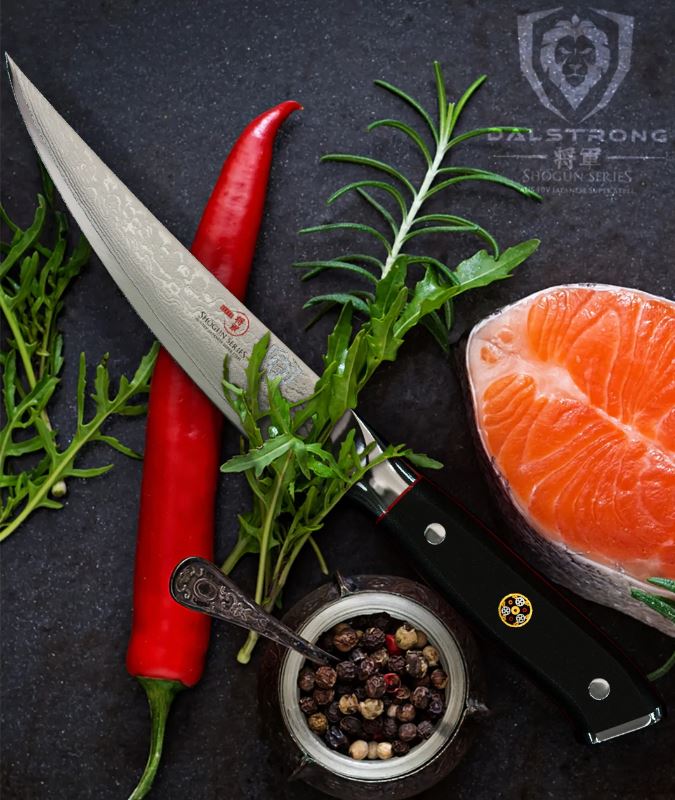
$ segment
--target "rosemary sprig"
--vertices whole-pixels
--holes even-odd
[[[39,195],[33,222],[23,231],[0,206],[0,218],[10,232],[11,240],[0,244],[3,258],[0,264],[0,310],[8,328],[0,355],[5,426],[0,431],[0,541],[8,537],[38,508],[62,508],[60,500],[66,493],[66,479],[94,477],[108,471],[113,465],[84,469],[75,466],[76,460],[84,446],[92,442],[103,443],[129,456],[139,457],[117,439],[102,432],[103,425],[113,414],[128,415],[144,413],[144,405],[132,402],[147,392],[157,345],[143,358],[132,379],[120,377],[117,391],[112,391],[106,356],[97,367],[92,397],[95,409],[92,417],[85,423],[86,362],[81,354],[78,380],[76,429],[67,446],[61,449],[47,411],[59,383],[63,364],[63,338],[57,327],[67,289],[86,263],[91,251],[84,237],[69,251],[67,217],[54,208],[54,186],[43,169],[43,194]],[[53,239],[48,247],[44,240],[53,228]]]
[[[501,252],[494,237],[479,224],[453,214],[419,214],[427,200],[439,191],[468,180],[489,181],[505,185],[532,199],[538,195],[509,179],[483,170],[442,166],[450,150],[467,138],[498,130],[523,130],[514,128],[484,128],[457,135],[456,126],[466,104],[485,78],[478,79],[455,104],[448,102],[440,66],[434,65],[439,112],[436,123],[420,104],[398,88],[381,81],[377,84],[415,108],[430,131],[431,143],[407,124],[391,119],[377,120],[369,129],[390,128],[405,133],[424,157],[427,169],[418,187],[395,167],[367,156],[340,154],[325,156],[324,161],[348,162],[376,170],[392,180],[366,179],[343,186],[329,198],[329,204],[353,190],[381,215],[386,232],[359,222],[337,222],[306,228],[302,233],[321,233],[346,230],[370,236],[384,251],[383,257],[368,253],[350,253],[328,260],[305,261],[294,265],[306,269],[305,280],[329,270],[341,270],[366,282],[369,287],[313,297],[305,307],[319,306],[322,313],[337,305],[342,309],[327,342],[323,371],[312,396],[292,406],[284,398],[278,380],[271,381],[265,376],[264,363],[269,339],[259,341],[248,364],[245,389],[232,384],[225,373],[224,388],[227,399],[240,418],[248,442],[242,441],[242,452],[221,467],[224,472],[244,472],[252,491],[253,507],[239,517],[240,529],[237,543],[222,567],[229,573],[246,553],[258,554],[255,600],[271,611],[278,603],[296,557],[309,542],[324,573],[328,568],[315,539],[327,515],[365,473],[364,452],[359,452],[352,432],[334,447],[329,440],[334,427],[347,411],[356,407],[361,392],[381,363],[395,360],[409,330],[423,322],[444,346],[453,320],[452,301],[461,293],[507,277],[538,248],[539,240],[524,241]],[[449,232],[472,233],[488,244],[492,252],[481,249],[454,268],[410,248],[409,243],[421,236]],[[377,461],[404,456],[421,467],[438,468],[440,463],[411,451],[403,444],[389,446]],[[252,633],[238,654],[238,661],[247,662],[258,638]],[[423,276],[414,283],[410,277],[414,264],[423,266]]]
[[[673,598],[664,597],[646,592],[636,588],[631,588],[631,596],[643,603],[672,622],[675,622],[675,580],[666,578],[654,577],[648,579],[649,582],[673,593]],[[652,672],[647,676],[650,680],[654,681],[666,675],[675,665],[675,651],[662,666]]]

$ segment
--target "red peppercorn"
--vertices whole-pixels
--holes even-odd
[[[391,634],[387,634],[385,637],[385,645],[390,655],[397,655],[401,654],[401,650],[396,643],[395,635]]]
[[[394,693],[400,686],[401,684],[401,679],[397,674],[393,673],[386,673],[383,677],[385,682],[386,692]]]

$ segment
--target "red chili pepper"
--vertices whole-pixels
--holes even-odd
[[[149,756],[144,773],[129,800],[138,800],[149,792],[159,765],[167,716],[174,696],[181,689],[193,686],[201,678],[209,639],[210,621],[207,617],[179,606],[170,596],[168,588],[171,573],[178,562],[192,554],[213,560],[214,508],[219,462],[222,415],[162,348],[154,370],[149,401],[134,581],[133,623],[127,656],[127,670],[138,678],[146,691],[150,708],[152,732]],[[275,137],[281,123],[301,105],[288,100],[260,115],[247,126],[229,153],[203,215],[191,249],[192,253],[239,298],[244,296],[263,211]]]

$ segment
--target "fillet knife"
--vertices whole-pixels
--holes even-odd
[[[580,737],[594,744],[653,725],[664,716],[665,710],[651,685],[634,665],[561,594],[458,503],[400,459],[374,466],[351,494],[376,517],[381,536],[401,544],[419,573],[480,628],[499,642],[523,668],[562,704],[574,721]],[[269,329],[246,308],[159,222],[71,128],[10,59],[6,58],[16,101],[34,145],[69,210],[121,291],[165,348],[231,422],[239,427],[239,420],[224,398],[220,385],[224,356],[228,357],[231,381],[245,385],[245,366],[253,346]],[[272,333],[265,366],[269,378],[280,377],[283,393],[291,402],[310,396],[318,376]],[[335,429],[334,441],[354,429],[362,445],[374,445],[370,458],[381,452],[383,444],[368,424],[350,411]]]

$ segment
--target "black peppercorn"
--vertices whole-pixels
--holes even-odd
[[[316,713],[318,709],[318,705],[313,697],[308,696],[300,698],[299,703],[299,707],[303,714],[308,715]]]
[[[392,743],[392,752],[394,756],[402,756],[406,754],[409,750],[409,746],[407,743],[400,740],[394,740]]]
[[[357,646],[350,654],[350,659],[354,662],[358,663],[368,655],[363,648]]]
[[[339,704],[337,701],[332,701],[325,712],[328,720],[332,724],[337,724],[342,716],[340,711]]]
[[[373,719],[366,719],[362,721],[363,734],[370,740],[380,741],[383,737],[384,725],[384,721],[382,717],[380,717]]]
[[[385,642],[385,633],[381,628],[375,627],[365,629],[361,642],[362,647],[369,651],[375,650],[384,646]]]
[[[367,697],[365,686],[361,685],[354,688],[354,693],[359,701],[365,700]]]
[[[319,706],[327,705],[333,701],[335,693],[333,689],[324,689],[316,688],[313,693],[313,697],[316,702]]]
[[[328,730],[324,737],[324,740],[329,747],[335,750],[346,751],[349,745],[349,741],[346,736],[339,727],[331,726]]]
[[[403,685],[401,685],[395,692],[393,698],[395,703],[400,704],[405,702],[409,700],[411,693],[409,688]]]
[[[414,723],[408,722],[401,725],[398,730],[398,735],[400,740],[404,742],[411,742],[416,739],[418,734],[417,727]]]
[[[405,657],[402,655],[392,655],[389,659],[388,668],[390,672],[401,675],[405,670]]]
[[[337,678],[336,670],[329,666],[321,666],[315,671],[315,686],[320,689],[329,689],[333,688],[336,682]]]
[[[429,715],[434,717],[439,716],[443,713],[444,709],[444,705],[443,701],[439,698],[432,698],[427,708],[427,711]]]
[[[447,687],[448,681],[448,677],[446,673],[441,669],[434,669],[431,674],[431,684],[437,689],[443,689]]]
[[[386,687],[384,677],[380,674],[373,674],[366,682],[366,692],[369,698],[381,698],[384,696]]]
[[[417,732],[420,738],[424,739],[428,739],[431,735],[434,727],[432,722],[428,720],[424,720],[417,725]]]
[[[386,718],[383,722],[383,726],[382,730],[383,736],[390,740],[392,740],[397,736],[399,727],[398,722],[394,719],[390,718]]]
[[[338,680],[346,682],[351,682],[356,679],[357,673],[356,665],[351,661],[341,661],[336,666],[336,671]]]
[[[426,687],[430,687],[431,683],[430,677],[428,674],[423,677],[415,681],[415,685],[416,687],[421,686]]]
[[[423,678],[426,674],[428,667],[426,660],[419,651],[410,650],[406,654],[405,660],[406,662],[406,671],[412,678],[419,679]],[[318,680],[318,669],[317,671],[317,682]]]
[[[347,626],[333,635],[333,644],[337,650],[343,653],[347,653],[355,647],[358,642],[358,637],[356,631],[352,628]]]
[[[401,722],[409,722],[414,719],[416,714],[416,710],[414,706],[410,703],[406,703],[399,706],[397,712],[397,719]]]
[[[302,691],[311,692],[315,687],[315,674],[313,669],[309,667],[304,667],[300,672],[298,678],[298,686]]]
[[[375,664],[371,657],[367,657],[358,662],[357,671],[357,676],[359,680],[364,681],[376,672],[376,668]]]
[[[358,739],[362,737],[363,733],[363,727],[361,722],[358,717],[353,716],[349,716],[341,719],[339,723],[340,728],[345,734],[353,739]]]
[[[428,688],[424,686],[419,686],[412,692],[411,699],[412,704],[418,709],[426,709],[430,701],[430,692]]]

